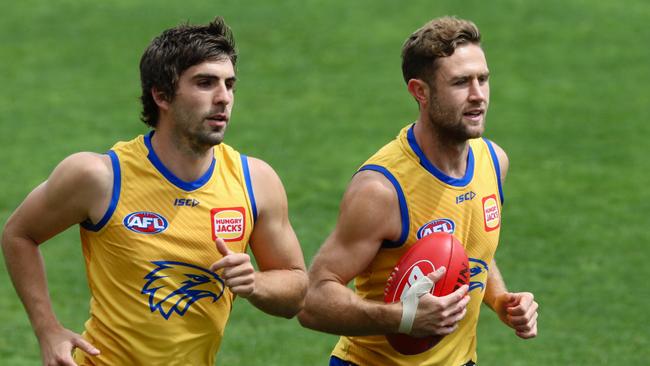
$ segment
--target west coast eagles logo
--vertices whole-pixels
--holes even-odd
[[[480,292],[484,291],[488,273],[489,269],[488,264],[484,261],[480,259],[476,258],[469,258],[470,266],[470,277],[469,292],[475,289],[479,289]]]
[[[152,261],[156,268],[144,277],[148,281],[143,287],[141,293],[149,296],[149,306],[152,313],[158,311],[166,320],[174,313],[183,316],[192,305],[197,301],[204,298],[210,299],[215,303],[224,293],[224,281],[215,273],[201,267],[191,264],[173,261]]]

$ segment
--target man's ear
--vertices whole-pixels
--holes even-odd
[[[164,92],[160,91],[156,87],[152,87],[151,90],[151,94],[153,99],[158,106],[161,110],[167,110],[169,107],[170,102],[171,102]]]
[[[429,102],[431,90],[428,84],[422,80],[413,78],[409,80],[407,84],[407,88],[409,92],[417,101],[421,108],[427,106]]]

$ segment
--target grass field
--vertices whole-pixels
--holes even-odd
[[[650,4],[644,0],[615,1],[553,0],[543,2],[509,1],[277,1],[186,1],[164,4],[158,1],[25,1],[4,3],[0,32],[0,150],[2,154],[0,189],[0,226],[30,190],[43,180],[60,160],[75,151],[105,151],[116,141],[147,131],[139,119],[139,56],[149,41],[163,29],[183,21],[204,22],[222,14],[235,32],[240,53],[237,101],[226,141],[248,155],[260,157],[273,165],[285,183],[290,205],[290,215],[308,263],[335,223],[340,197],[354,169],[416,116],[416,108],[401,80],[399,52],[402,42],[411,32],[434,16],[453,14],[474,20],[482,31],[491,72],[491,104],[486,135],[508,151],[511,165],[507,183],[502,235],[497,260],[511,289],[533,291],[540,305],[539,338],[521,342],[485,307],[479,327],[479,360],[482,365],[642,365],[650,360],[650,289],[648,285],[650,249],[650,165],[647,161],[650,101],[650,26]],[[296,320],[272,319],[239,299],[229,323],[217,363],[225,365],[325,365],[336,337],[302,329]],[[53,305],[63,325],[81,332],[88,310],[88,293],[77,231],[74,227],[43,245]],[[0,267],[0,365],[38,365],[39,347],[2,263]]]

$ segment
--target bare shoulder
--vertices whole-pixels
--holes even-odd
[[[373,171],[360,171],[353,177],[345,193],[341,204],[339,222],[337,226],[337,230],[344,230],[341,234],[345,235],[347,230],[353,236],[361,235],[368,236],[370,232],[376,241],[391,240],[396,240],[400,237],[401,219],[399,209],[399,203],[396,190],[392,184],[383,174]]]
[[[80,152],[67,157],[56,167],[46,182],[46,196],[51,204],[60,200],[65,200],[67,205],[71,205],[79,211],[85,211],[86,218],[99,219],[108,205],[113,187],[113,169],[109,155],[86,152]]]
[[[14,212],[7,225],[8,229],[32,238],[35,242],[40,243],[71,226],[90,218],[97,222],[106,210],[112,189],[113,175],[110,157],[92,153],[83,153],[74,154],[62,160],[52,172],[47,180],[34,189]],[[32,225],[33,222],[39,222],[39,225]],[[49,215],[43,215],[44,211]]]
[[[112,188],[113,178],[113,169],[109,155],[86,152],[80,152],[71,155],[64,159],[54,170],[47,181],[48,189],[56,191],[62,191],[73,190],[79,193],[86,191],[92,194],[96,194],[108,188]]]
[[[281,184],[280,178],[273,168],[267,163],[261,159],[252,157],[248,157],[248,163],[250,172],[253,179],[266,183],[277,184]]]
[[[367,196],[373,200],[383,203],[387,203],[393,201],[397,202],[397,198],[395,189],[392,183],[382,174],[378,172],[370,170],[365,170],[357,173],[352,179],[347,189],[346,196],[349,195],[355,196],[359,195],[363,196]]]
[[[249,157],[248,163],[257,209],[257,217],[250,240],[251,248],[261,271],[290,268],[305,271],[304,261],[299,242],[289,220],[287,197],[279,177],[269,164],[259,159]]]
[[[67,157],[58,165],[54,172],[55,173],[62,171],[77,178],[83,178],[85,177],[90,180],[101,180],[107,178],[112,178],[113,172],[111,161],[109,156],[105,154],[101,154],[90,152],[78,152]]]
[[[335,228],[326,240],[315,257],[310,272],[317,281],[333,279],[337,282],[345,284],[367,267],[376,255],[385,240],[397,240],[401,233],[401,218],[399,212],[399,205],[395,189],[385,176],[378,172],[372,171],[360,171],[353,177],[341,201],[339,216]]]
[[[280,178],[273,168],[266,162],[258,158],[248,157],[248,165],[254,198],[256,203],[258,223],[269,222],[274,222],[278,219],[288,217],[288,204],[285,190]]]
[[[507,154],[504,149],[494,142],[490,140],[490,142],[494,150],[497,157],[500,169],[501,175],[501,181],[504,182],[509,168],[509,159]]]

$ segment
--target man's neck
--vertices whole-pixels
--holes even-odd
[[[185,143],[180,139],[175,137],[170,131],[163,129],[157,129],[151,139],[151,144],[153,149],[163,165],[177,177],[186,182],[192,182],[197,180],[204,175],[211,165],[214,155],[212,147],[199,151],[190,147],[186,141]]]
[[[465,174],[467,166],[467,160],[469,149],[469,143],[467,140],[463,141],[454,141],[440,134],[433,126],[430,122],[423,122],[419,119],[414,127],[414,135],[417,143],[427,159],[437,168],[446,175],[453,178],[462,178]]]

